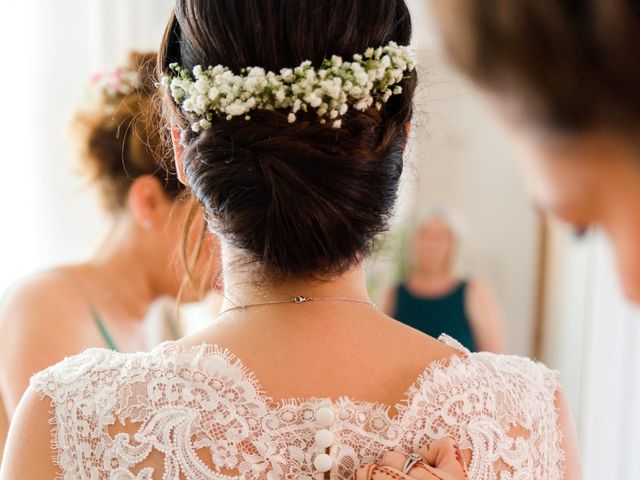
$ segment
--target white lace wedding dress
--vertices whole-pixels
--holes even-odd
[[[321,398],[288,400],[277,403],[263,394],[258,381],[233,354],[214,346],[178,348],[167,342],[148,353],[126,355],[94,348],[41,372],[32,378],[32,385],[53,402],[55,457],[65,479],[160,480],[227,480],[231,478],[263,480],[308,480],[313,479],[350,480],[360,463],[374,462],[391,449],[412,452],[436,439],[449,435],[473,453],[468,475],[471,480],[518,479],[552,480],[561,478],[563,458],[554,397],[558,384],[555,373],[527,359],[483,353],[468,354],[428,366],[406,393],[405,401],[395,406],[392,418],[387,407],[343,398],[336,401]],[[458,345],[446,337],[447,344]]]

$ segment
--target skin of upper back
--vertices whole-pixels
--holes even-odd
[[[62,279],[47,275],[41,275],[25,281],[14,289],[0,308],[0,388],[4,405],[9,417],[11,417],[33,374],[58,362],[66,357],[80,352],[91,346],[103,346],[103,341],[89,315],[86,303],[69,284]]]

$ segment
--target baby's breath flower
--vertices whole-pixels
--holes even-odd
[[[366,101],[362,100],[361,100],[355,104],[354,107],[357,110],[362,111],[366,110],[367,106]]]
[[[369,77],[367,73],[368,72],[363,71],[359,72],[355,75],[355,77],[356,81],[362,86],[363,86],[367,85],[369,81]]]
[[[210,100],[213,101],[220,95],[220,91],[218,88],[214,87],[213,87],[209,90],[208,95]]]
[[[320,107],[322,103],[322,98],[319,96],[314,92],[305,97],[305,100],[311,107],[316,108]]]
[[[318,109],[317,112],[318,116],[323,117],[329,110],[329,106],[327,103],[323,103]]]
[[[390,42],[387,46],[367,49],[363,54],[354,54],[352,63],[334,55],[323,63],[317,70],[308,59],[295,68],[282,68],[279,73],[266,71],[260,67],[249,67],[236,74],[226,67],[220,65],[204,68],[198,65],[190,71],[174,63],[169,66],[170,73],[164,75],[159,84],[169,91],[174,100],[193,120],[191,127],[196,133],[211,128],[214,115],[230,119],[241,116],[250,121],[251,110],[291,110],[287,118],[290,123],[295,123],[299,111],[307,112],[314,109],[323,125],[329,120],[334,128],[341,128],[344,116],[351,107],[362,112],[373,106],[379,110],[392,95],[400,95],[403,91],[401,84],[406,73],[415,70],[415,63],[408,48]],[[114,91],[120,91],[119,85],[109,86]]]

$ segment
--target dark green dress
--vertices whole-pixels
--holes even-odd
[[[477,351],[471,328],[470,322],[466,312],[465,303],[465,297],[468,283],[463,281],[451,292],[439,297],[421,297],[413,295],[403,283],[398,286],[396,292],[396,303],[393,317],[402,322],[433,337],[437,338],[444,333],[455,339],[471,351]]]

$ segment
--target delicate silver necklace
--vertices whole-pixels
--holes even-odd
[[[372,301],[355,299],[344,297],[322,297],[300,296],[301,295],[285,300],[268,301],[231,307],[219,313],[217,317],[221,316],[232,311],[243,310],[255,307],[275,305],[286,304],[302,304],[314,301],[326,301],[345,302],[363,304],[368,305],[374,308],[378,308]]]

